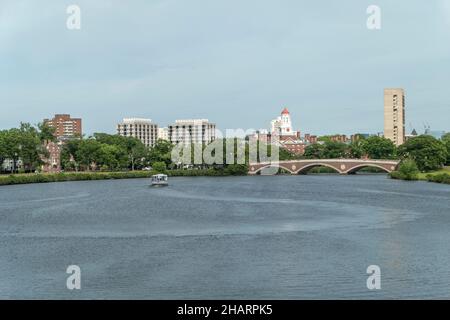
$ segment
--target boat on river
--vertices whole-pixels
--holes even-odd
[[[168,176],[164,174],[155,174],[157,175],[153,175],[151,179],[151,185],[154,186],[168,186]]]

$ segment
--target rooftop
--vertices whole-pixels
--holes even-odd
[[[289,112],[287,108],[284,108],[282,112],[280,113],[283,114],[289,114]]]
[[[210,121],[207,119],[183,119],[179,120],[175,120],[175,123],[207,123]]]
[[[134,123],[143,123],[147,124],[152,122],[152,120],[151,119],[141,118],[124,118],[122,122],[123,123],[127,124]]]

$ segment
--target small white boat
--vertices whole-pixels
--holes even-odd
[[[164,174],[155,174],[157,175],[153,175],[152,178],[151,185],[154,186],[167,186],[168,184],[168,176]]]

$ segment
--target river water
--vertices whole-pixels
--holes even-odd
[[[384,175],[304,175],[300,176],[199,177],[171,178],[169,188],[151,188],[147,179],[72,182],[7,186],[0,187],[0,298],[57,298],[132,299],[319,299],[450,298],[450,186],[423,182],[409,182],[390,180]],[[81,290],[68,290],[66,285],[68,265],[78,265],[81,270]],[[381,290],[368,290],[366,269],[369,265],[378,265],[381,270]]]

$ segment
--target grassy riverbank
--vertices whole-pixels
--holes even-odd
[[[445,167],[442,169],[437,171],[426,173],[420,173],[419,176],[419,180],[426,180],[426,181],[439,183],[450,184],[450,167]]]
[[[20,184],[39,183],[59,182],[70,181],[95,180],[122,179],[149,178],[154,174],[159,173],[154,171],[129,171],[127,172],[79,172],[49,173],[25,174],[0,175],[0,185],[9,185]],[[200,169],[198,170],[167,170],[165,173],[170,176],[218,176],[243,175],[239,173],[225,170],[207,169]]]
[[[79,172],[47,174],[43,173],[33,174],[24,174],[2,175],[0,177],[0,185],[26,184],[33,183],[38,183],[59,182],[70,181],[93,180],[118,179],[135,178],[144,178],[152,176],[150,172],[139,172]]]
[[[450,167],[445,167],[441,169],[436,171],[420,173],[415,174],[411,179],[411,176],[407,177],[400,172],[399,171],[395,171],[390,174],[390,177],[394,179],[405,180],[418,180],[439,183],[450,184]]]
[[[447,166],[439,170],[425,173],[419,173],[419,180],[427,180],[427,176],[433,176],[443,174],[450,174],[450,166]]]

